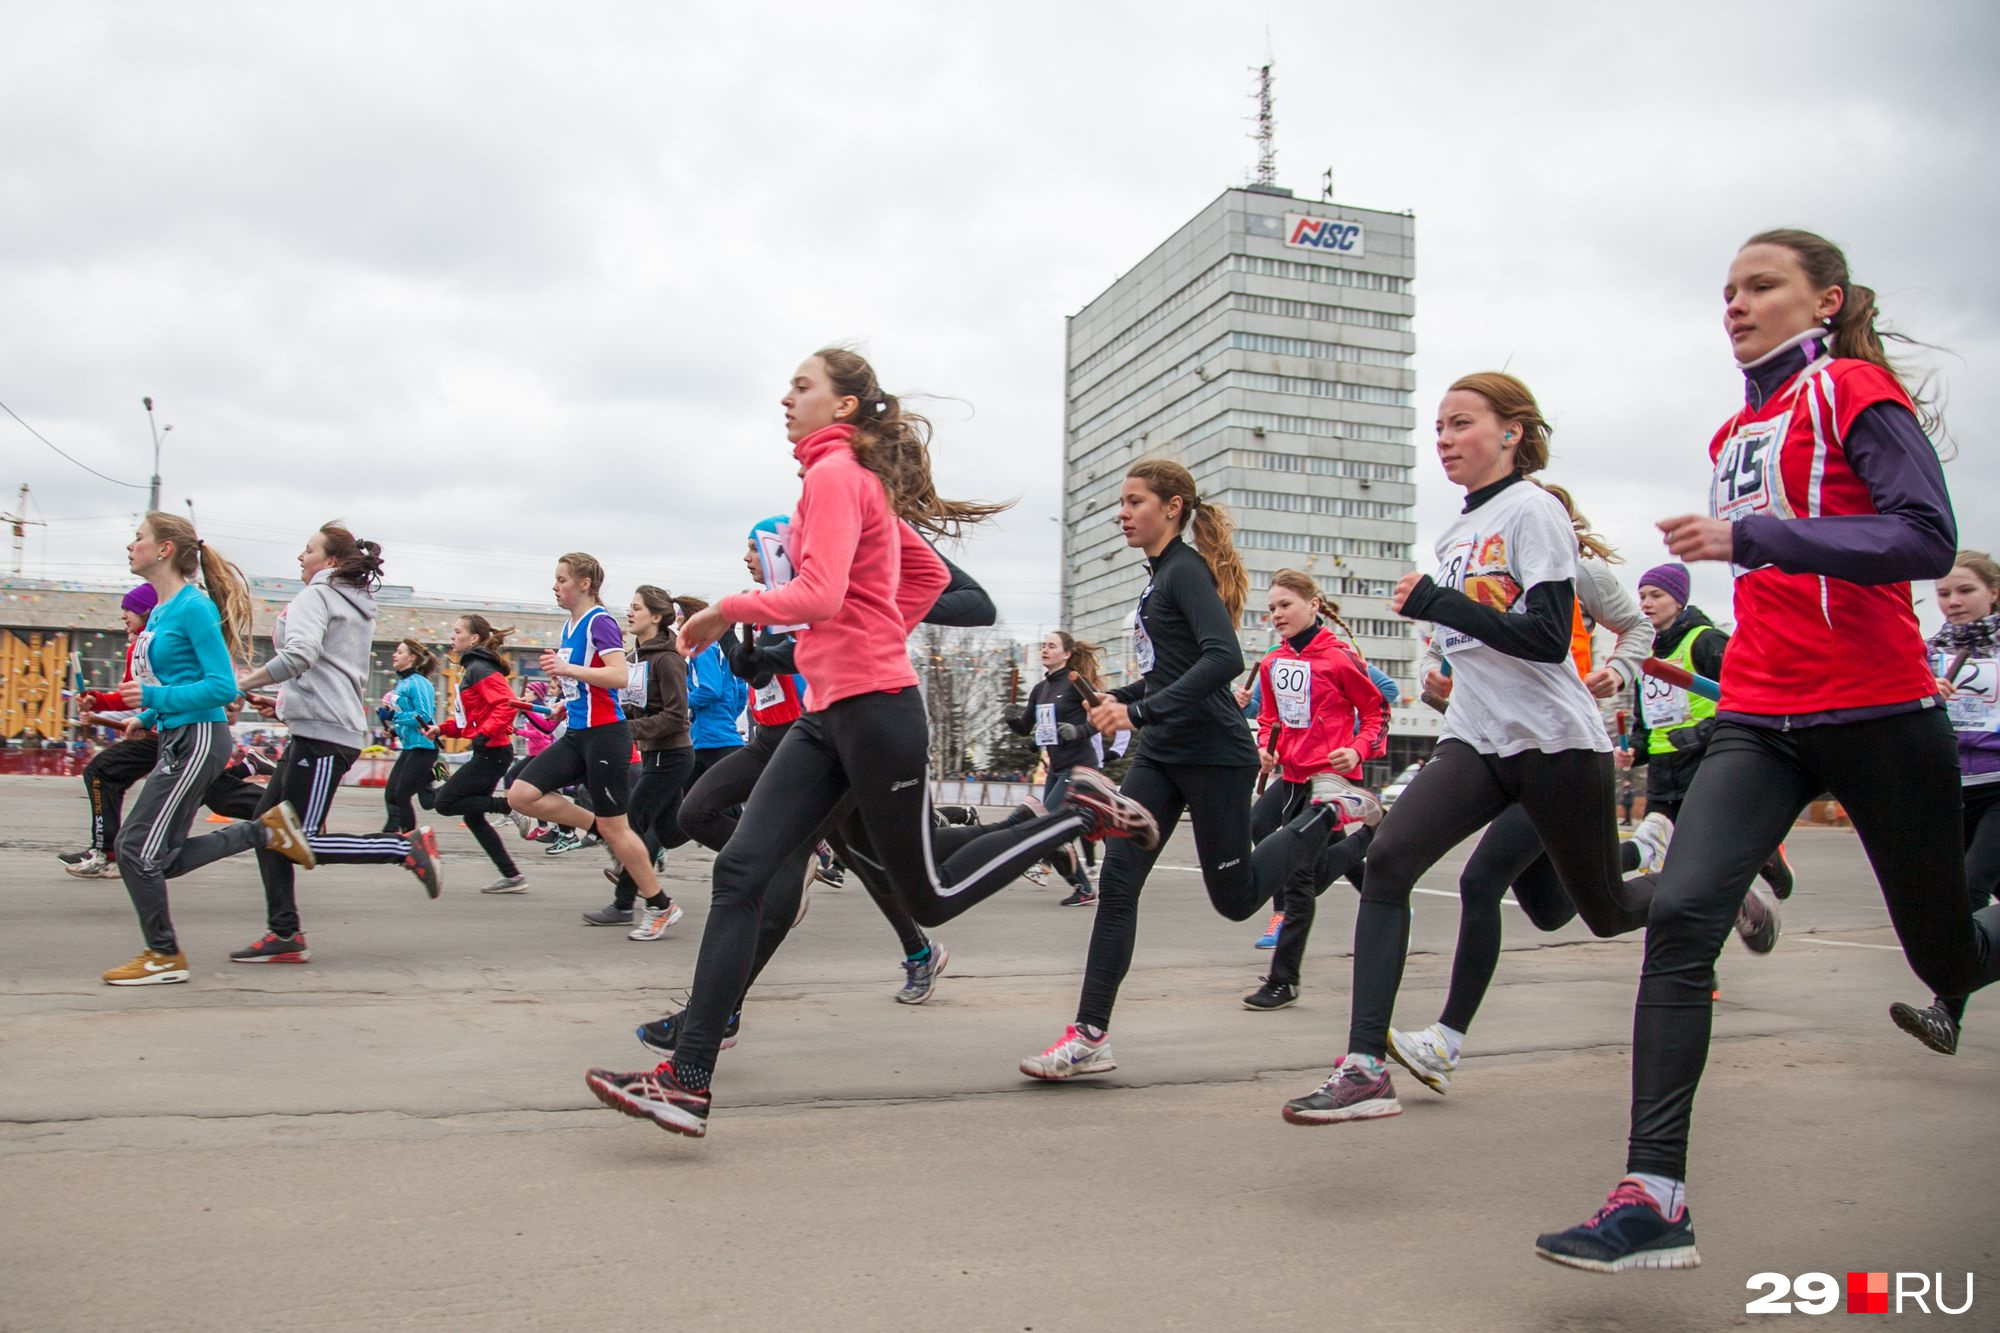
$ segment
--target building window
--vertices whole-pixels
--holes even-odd
[[[1233,331],[1223,340],[1228,348],[1323,360],[1397,368],[1405,368],[1410,361],[1406,353],[1322,341]]]
[[[1390,519],[1409,519],[1412,506],[1381,501],[1312,496],[1295,493],[1232,488],[1216,496],[1218,503],[1248,509],[1261,509],[1339,517]]]
[[[1235,535],[1235,544],[1242,549],[1275,550],[1315,554],[1352,556],[1409,561],[1409,547],[1401,543],[1370,539],[1324,536],[1296,533],[1239,529]]]
[[[1410,446],[1409,430],[1362,423],[1328,420],[1285,414],[1232,408],[1196,425],[1179,439],[1183,445],[1192,445],[1223,430],[1237,428],[1288,434]]]
[[[1250,312],[1376,329],[1385,331],[1408,332],[1412,326],[1411,316],[1300,300],[1236,293],[1230,299],[1230,307]]]
[[[1413,469],[1393,464],[1251,450],[1230,450],[1224,457],[1223,465],[1282,472],[1411,483]]]
[[[1070,372],[1073,378],[1088,373],[1195,298],[1200,289],[1220,276],[1229,267],[1225,259],[1212,265],[1073,367]]]
[[[1231,255],[1231,270],[1328,285],[1405,295],[1409,289],[1409,279],[1384,274],[1363,272],[1358,270],[1247,255]]]

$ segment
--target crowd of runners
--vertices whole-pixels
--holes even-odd
[[[807,356],[783,394],[785,433],[804,482],[793,509],[748,527],[743,560],[757,588],[709,602],[641,584],[620,618],[603,603],[606,570],[581,551],[554,561],[553,596],[569,620],[526,683],[502,649],[512,631],[467,611],[445,645],[396,644],[396,683],[375,712],[400,740],[379,832],[327,830],[332,797],[365,742],[381,548],[334,523],[310,533],[298,558],[304,588],[275,621],[268,661],[250,661],[250,599],[242,573],[177,516],[149,513],[131,540],[126,679],[86,699],[87,719],[123,731],[87,768],[92,838],[64,859],[72,876],[123,878],[145,947],[103,979],[118,986],[182,982],[191,974],[169,912],[167,882],[225,856],[254,852],[266,897],[265,932],[230,956],[242,964],[308,961],[295,878],[322,865],[392,864],[439,895],[438,839],[415,806],[461,819],[497,872],[488,894],[528,888],[504,825],[553,847],[602,846],[614,897],[583,920],[656,940],[684,915],[660,887],[660,858],[691,840],[717,853],[688,1004],[637,1027],[657,1065],[584,1075],[604,1105],[688,1137],[706,1134],[720,1052],[737,1044],[751,985],[806,914],[811,878],[845,867],[879,909],[903,956],[903,1003],[928,1000],[950,961],[932,931],[1046,865],[1095,913],[1074,1016],[1021,1073],[1061,1081],[1113,1071],[1112,1012],[1135,951],[1140,890],[1185,814],[1209,901],[1233,922],[1271,912],[1271,972],[1244,1005],[1267,1012],[1294,1002],[1317,897],[1342,877],[1357,887],[1348,1034],[1327,1079],[1279,1109],[1295,1125],[1339,1124],[1397,1116],[1392,1066],[1446,1093],[1500,956],[1503,894],[1544,932],[1579,918],[1598,937],[1645,931],[1633,1027],[1631,1129],[1623,1176],[1593,1216],[1535,1240],[1543,1258],[1596,1271],[1695,1266],[1686,1154],[1695,1092],[1708,1054],[1715,963],[1732,928],[1756,954],[1773,950],[1793,878],[1782,844],[1805,805],[1829,793],[1852,821],[1929,1004],[1894,1003],[1892,1021],[1936,1051],[1953,1053],[1969,995],[2000,976],[2000,820],[2000,564],[1959,546],[1929,405],[1909,392],[1884,350],[1873,297],[1824,238],[1786,229],[1753,236],[1729,262],[1723,319],[1745,394],[1708,443],[1709,497],[1659,522],[1669,560],[1626,584],[1569,492],[1537,478],[1551,463],[1549,417],[1519,378],[1485,371],[1455,380],[1436,413],[1437,459],[1464,506],[1437,541],[1435,571],[1402,578],[1389,607],[1432,628],[1422,697],[1444,713],[1442,741],[1390,810],[1362,782],[1363,764],[1383,755],[1395,685],[1369,666],[1332,600],[1302,571],[1274,575],[1265,605],[1278,642],[1249,672],[1237,637],[1250,588],[1227,517],[1170,458],[1133,462],[1119,490],[1118,524],[1150,575],[1131,617],[1132,672],[1109,688],[1098,647],[1057,631],[1040,645],[1045,675],[1007,724],[1042,751],[1044,791],[993,824],[944,817],[930,800],[928,719],[906,643],[917,624],[992,625],[993,601],[935,548],[1005,507],[940,497],[930,476],[929,431],[851,350]],[[1421,1030],[1393,1026],[1417,881],[1455,845],[1474,835],[1446,1004]],[[1632,701],[1631,762],[1645,767],[1646,817],[1622,843],[1604,700]],[[283,722],[290,740],[264,786],[233,757],[230,724],[243,707]],[[1728,562],[1736,574],[1732,635],[1691,603],[1690,562]],[[1913,609],[1911,581],[1933,579],[1946,625],[1926,642]],[[459,667],[446,711],[431,681],[441,647]],[[202,805],[236,821],[191,837]],[[439,740],[470,743],[456,767],[440,763]],[[1122,781],[1102,769],[1130,741]]]

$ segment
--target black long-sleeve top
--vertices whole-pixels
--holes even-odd
[[[1230,693],[1230,684],[1246,667],[1231,617],[1200,554],[1183,540],[1174,540],[1149,565],[1153,580],[1139,602],[1138,619],[1152,646],[1152,666],[1141,679],[1111,692],[1126,705],[1139,742],[1139,754],[1158,762],[1219,765],[1256,764],[1257,752],[1249,730]]]

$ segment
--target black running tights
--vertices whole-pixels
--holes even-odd
[[[1505,757],[1480,753],[1459,740],[1446,738],[1383,820],[1369,849],[1362,900],[1356,918],[1349,1051],[1382,1058],[1407,950],[1410,895],[1418,878],[1453,847],[1518,801],[1542,842],[1563,887],[1592,932],[1605,938],[1644,926],[1654,884],[1649,877],[1622,880],[1611,754],[1594,750],[1530,751]]]
[[[1136,939],[1137,901],[1150,872],[1184,811],[1192,821],[1195,850],[1207,892],[1216,910],[1231,921],[1246,921],[1274,898],[1300,866],[1309,865],[1325,844],[1331,815],[1319,807],[1311,808],[1252,848],[1251,799],[1257,765],[1166,765],[1141,754],[1132,764],[1120,788],[1124,795],[1139,802],[1156,818],[1161,845],[1148,852],[1123,839],[1107,847],[1076,1022],[1108,1029],[1117,993],[1130,966]]]
[[[509,808],[505,796],[495,796],[494,787],[503,779],[512,759],[511,745],[477,747],[438,790],[433,809],[440,815],[461,817],[477,843],[503,876],[511,878],[520,874],[500,831],[489,822],[487,815],[505,814]]]
[[[1652,905],[1634,1023],[1632,1111],[1627,1170],[1684,1179],[1693,1100],[1708,1053],[1713,1006],[1709,978],[1753,877],[1808,803],[1825,790],[1842,804],[1870,861],[1907,960],[1920,978],[1938,995],[1963,996],[2000,978],[2000,905],[1972,913],[1966,880],[1956,739],[1943,709],[1932,708],[1865,721],[1781,731],[1720,722],[1684,804],[1668,863]]]

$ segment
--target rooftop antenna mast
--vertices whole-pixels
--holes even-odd
[[[11,524],[12,546],[12,573],[16,576],[22,575],[25,540],[25,527],[30,526],[45,526],[44,520],[27,518],[30,492],[29,484],[23,483],[19,489],[16,513],[8,514],[0,513],[0,522]]]
[[[1276,187],[1275,115],[1273,104],[1273,77],[1274,59],[1266,49],[1268,53],[1263,64],[1255,70],[1257,77],[1257,91],[1254,99],[1257,105],[1255,141],[1259,147],[1254,184],[1264,187]]]

